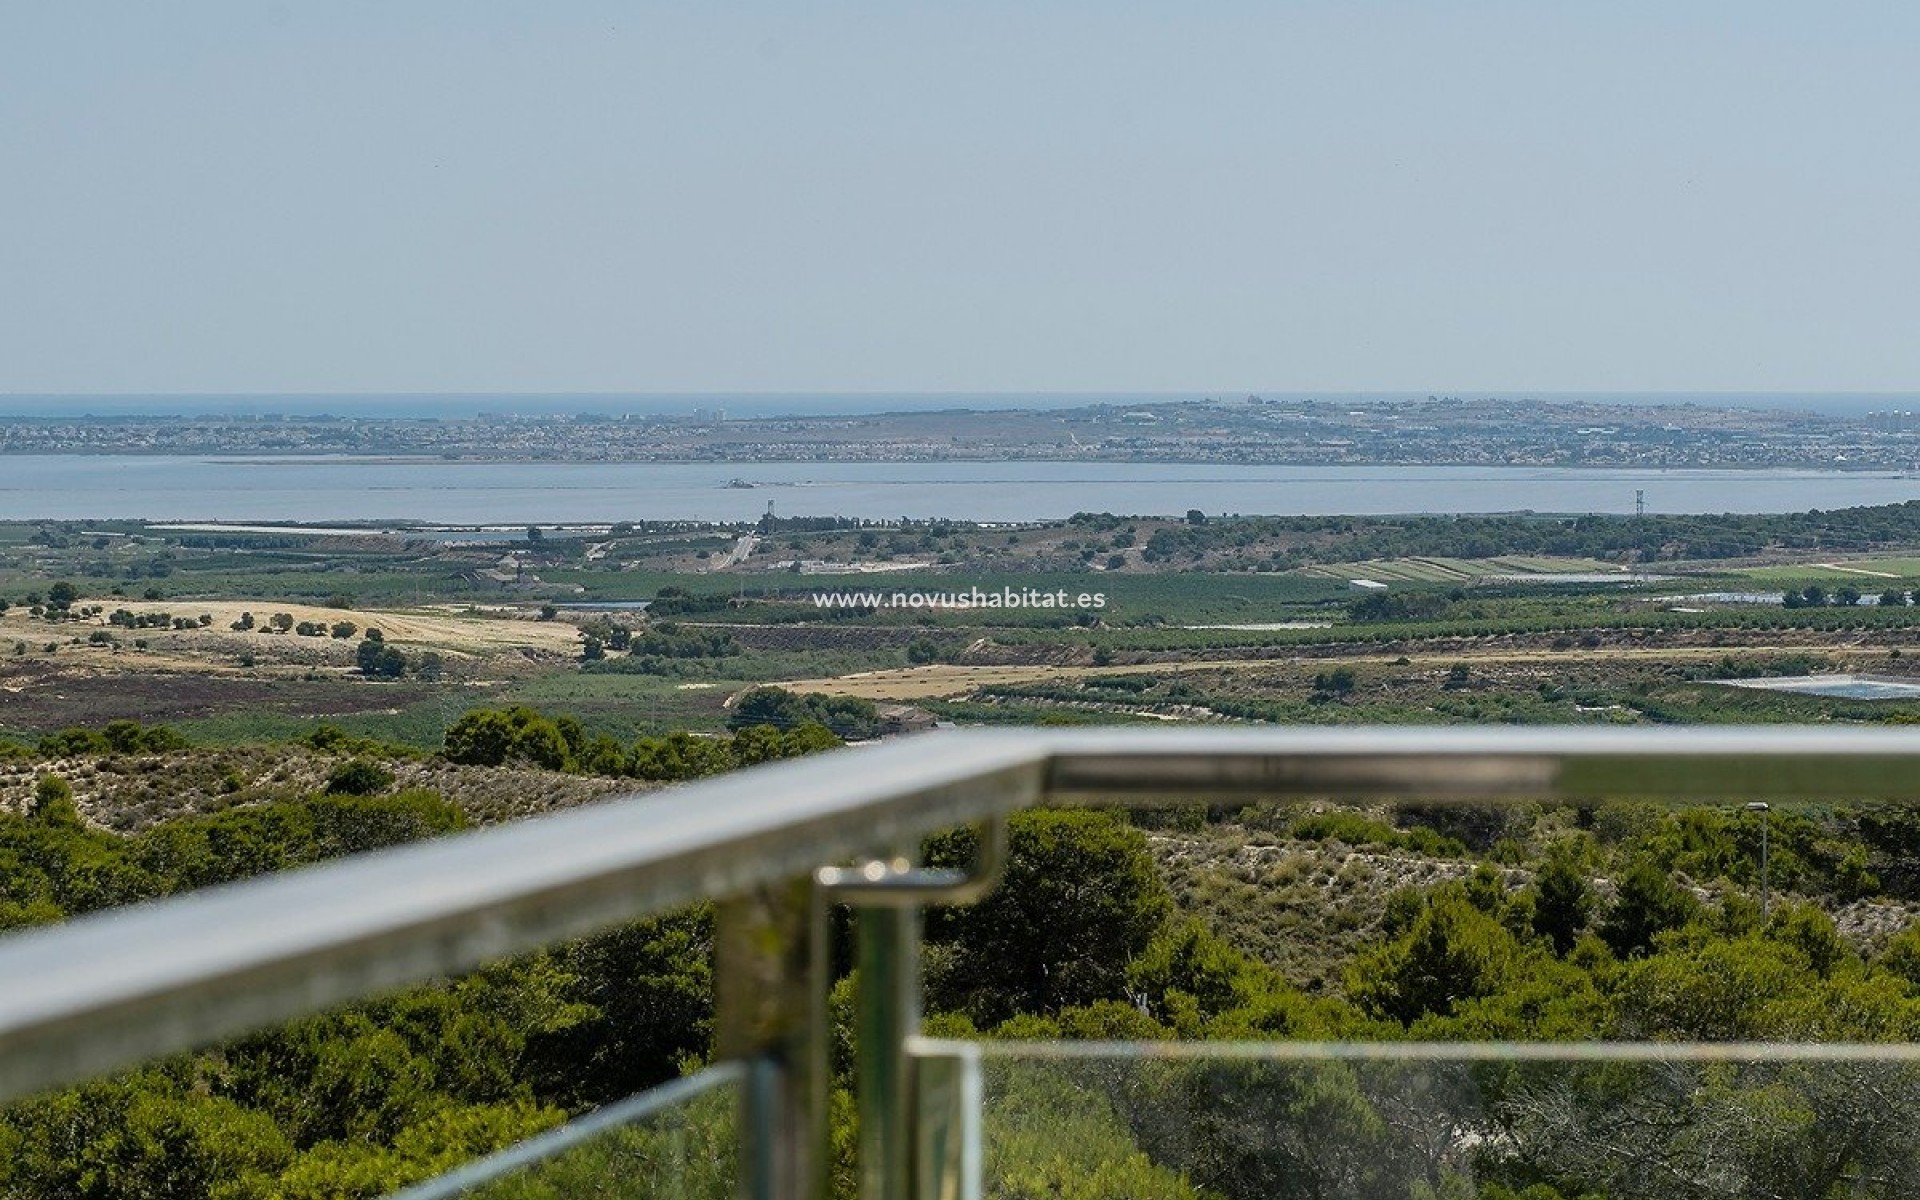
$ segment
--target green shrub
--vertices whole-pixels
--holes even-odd
[[[369,796],[388,790],[395,781],[394,773],[375,761],[357,758],[337,766],[330,772],[326,784],[326,791],[331,794]]]

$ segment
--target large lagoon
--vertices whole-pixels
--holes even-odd
[[[945,517],[984,521],[1061,518],[1082,510],[1134,514],[1353,514],[1514,512],[1628,513],[1642,491],[1649,513],[1782,512],[1890,503],[1920,498],[1920,479],[1887,472],[1356,466],[1352,467],[1241,466],[1177,463],[661,463],[625,464],[509,463],[377,458],[52,455],[0,457],[0,519],[140,517],[155,520],[250,521],[416,521],[440,523],[554,523],[655,519],[745,520],[766,512],[875,519]]]

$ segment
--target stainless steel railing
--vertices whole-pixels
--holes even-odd
[[[0,939],[0,1101],[213,1041],[698,899],[717,899],[716,1052],[762,1065],[749,1088],[747,1185],[760,1196],[818,1194],[824,1121],[823,909],[827,895],[886,910],[863,922],[872,1010],[893,1015],[871,1051],[897,1059],[914,1022],[912,887],[936,890],[962,881],[918,879],[897,855],[929,833],[1039,804],[1151,804],[1220,797],[1378,796],[1421,801],[1812,799],[1920,800],[1920,736],[1900,729],[1638,729],[1445,727],[945,733],[746,770],[720,779],[93,916]],[[904,1191],[904,1162],[880,1162],[869,1175],[877,1194]],[[872,859],[872,870],[821,874],[821,867]],[[905,1155],[896,1135],[872,1154]]]

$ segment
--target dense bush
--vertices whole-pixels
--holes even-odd
[[[366,796],[384,792],[396,782],[393,772],[376,762],[366,759],[356,758],[338,766],[331,771],[326,782],[326,791],[331,794]]]
[[[446,733],[444,754],[451,762],[479,766],[500,766],[517,761],[554,770],[567,770],[572,764],[572,752],[557,722],[527,707],[517,707],[504,710],[484,709],[470,711],[453,723]]]
[[[760,724],[742,727],[729,736],[717,737],[678,732],[660,737],[640,737],[629,748],[604,735],[589,735],[578,720],[568,716],[549,717],[524,706],[504,710],[474,709],[456,721],[446,734],[444,754],[450,761],[475,766],[500,766],[518,763],[556,770],[669,782],[687,780],[776,759],[798,756],[841,745],[840,739],[821,724],[805,721],[788,727]]]
[[[1439,857],[1460,857],[1466,853],[1466,846],[1457,839],[1444,836],[1426,826],[1416,826],[1403,830],[1349,811],[1338,810],[1306,815],[1294,821],[1289,830],[1292,836],[1303,839],[1341,842],[1354,846],[1376,846],[1381,848],[1407,850]]]
[[[114,720],[98,730],[73,727],[42,737],[36,746],[39,756],[53,758],[108,754],[162,753],[186,749],[190,743],[178,733],[165,726],[143,726],[132,720]]]
[[[370,678],[396,679],[404,675],[408,667],[408,660],[404,652],[371,635],[377,631],[368,631],[368,636],[357,646],[356,663],[360,672]]]
[[[737,730],[759,725],[790,729],[808,724],[823,725],[843,740],[864,740],[878,735],[879,723],[873,702],[850,697],[825,695],[820,693],[796,694],[777,687],[764,686],[750,689],[735,700],[728,717],[729,727]]]
[[[1021,1013],[1055,1013],[1066,1008],[1126,997],[1126,966],[1146,948],[1171,915],[1171,900],[1146,851],[1144,836],[1111,813],[1078,811],[1021,813],[1010,824],[1011,853],[1004,883],[980,902],[968,907],[936,910],[929,916],[930,962],[939,964],[928,984],[932,1004],[965,1013],[980,1024],[998,1023]],[[933,840],[926,858],[935,865],[964,866],[975,854],[975,835],[968,831]]]
[[[725,612],[732,604],[732,597],[725,592],[697,594],[678,586],[671,585],[660,587],[647,609],[648,616],[655,619],[676,616]]]

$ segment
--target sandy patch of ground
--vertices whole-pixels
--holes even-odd
[[[110,596],[82,598],[75,607],[101,606],[101,617],[49,625],[16,608],[0,619],[0,633],[31,642],[61,640],[107,626],[105,614],[124,608],[136,613],[163,612],[196,620],[204,613],[214,619],[202,633],[226,635],[243,613],[251,613],[257,626],[265,626],[274,614],[287,613],[295,623],[312,622],[329,626],[345,620],[362,629],[377,626],[388,640],[403,645],[473,654],[482,654],[524,648],[567,654],[577,651],[580,635],[572,624],[512,617],[499,612],[475,613],[429,609],[339,609],[279,600],[178,600],[142,601]],[[124,640],[145,636],[147,631],[114,630]]]
[[[1047,665],[936,665],[865,672],[834,678],[782,682],[776,685],[797,692],[820,692],[871,699],[947,698],[961,696],[984,686],[1017,684],[1100,675],[1141,674],[1174,674],[1194,670],[1216,670],[1249,665],[1271,665],[1242,662],[1213,662],[1134,664],[1103,667],[1082,667]]]
[[[1291,662],[1321,664],[1331,662],[1394,663],[1405,657],[1409,665],[1563,661],[1598,652],[1573,650],[1544,650],[1466,651],[1405,655],[1377,654],[1167,662],[1098,666],[1060,665],[935,665],[864,672],[838,677],[783,681],[773,684],[794,692],[815,692],[877,700],[945,699],[961,697],[985,686],[1011,685],[1109,675],[1151,674],[1171,676],[1189,672],[1268,668]],[[1793,649],[1785,646],[1610,648],[1603,653],[1608,660],[1721,658],[1733,652],[1760,653]]]

